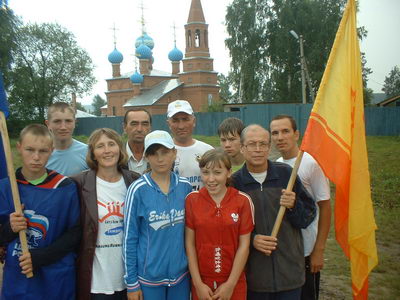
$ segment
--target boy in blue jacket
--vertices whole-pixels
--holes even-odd
[[[171,171],[176,157],[176,150],[171,136],[166,131],[154,131],[146,136],[144,153],[151,169],[149,173],[145,174],[130,186],[127,193],[124,217],[124,238],[123,249],[125,268],[125,279],[127,286],[129,300],[184,300],[189,299],[190,286],[187,262],[184,245],[185,211],[185,199],[192,189],[191,185],[186,178],[180,177]]]
[[[17,147],[22,159],[22,167],[16,171],[16,176],[20,197],[23,207],[23,214],[16,213],[13,202],[9,179],[5,178],[0,181],[0,246],[7,246],[3,278],[3,286],[0,299],[48,299],[69,300],[75,298],[75,249],[79,243],[80,238],[79,215],[79,201],[75,184],[67,177],[45,168],[48,159],[52,152],[52,137],[48,129],[44,125],[32,124],[24,128],[21,132]],[[26,229],[29,252],[22,255],[18,232]],[[28,279],[25,275],[33,270],[34,276]]]

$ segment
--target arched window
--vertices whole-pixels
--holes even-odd
[[[200,30],[198,29],[196,29],[195,34],[195,42],[194,40],[195,44],[195,47],[200,47],[200,42],[201,44],[200,37]]]

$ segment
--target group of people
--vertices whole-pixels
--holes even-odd
[[[23,165],[15,172],[24,213],[15,213],[9,179],[0,180],[0,246],[6,248],[3,283],[0,299],[127,299],[131,300],[242,299],[258,300],[281,299],[317,299],[319,290],[319,272],[323,265],[323,255],[330,224],[329,184],[320,167],[310,155],[305,153],[293,191],[285,190],[298,150],[299,131],[292,116],[280,115],[271,120],[270,131],[255,123],[246,127],[238,118],[226,118],[217,129],[221,147],[217,149],[192,137],[196,119],[189,101],[177,100],[168,104],[167,121],[171,134],[161,130],[152,130],[152,117],[145,109],[129,109],[124,116],[123,129],[127,136],[126,145],[115,130],[105,128],[97,129],[90,135],[87,145],[72,138],[75,122],[75,111],[67,103],[55,103],[49,107],[46,125],[32,124],[22,129],[17,146]],[[270,236],[280,205],[288,208],[277,238]],[[22,254],[18,233],[26,229],[29,252]],[[268,159],[272,140],[282,156],[277,163]],[[28,279],[25,275],[33,271],[34,276]]]

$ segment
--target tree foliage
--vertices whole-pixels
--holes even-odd
[[[87,52],[78,46],[73,34],[61,26],[55,23],[45,23],[41,24],[28,24],[19,28],[16,33],[17,48],[13,53],[13,61],[10,73],[10,88],[9,99],[11,116],[16,119],[45,120],[45,109],[55,101],[67,101],[73,91],[80,96],[90,91],[95,81],[92,61]]]
[[[7,8],[0,8],[0,69],[4,76],[4,80],[6,88],[9,84],[9,77],[8,73],[11,66],[12,60],[12,52],[17,48],[16,37],[16,32],[21,23],[19,19],[14,15],[13,11]]]
[[[84,106],[83,106],[81,102],[76,102],[76,109],[84,112],[88,112],[87,111]]]
[[[318,89],[341,18],[347,0],[233,0],[228,7],[226,17],[226,25],[229,36],[226,42],[232,58],[230,75],[235,93],[234,98],[247,102],[267,101],[292,102],[301,102],[301,70],[299,41],[290,34],[291,29],[303,37],[304,52],[314,94]],[[370,70],[366,67],[366,60],[363,56],[363,77],[365,87]],[[360,38],[365,37],[367,33],[363,26],[358,33]]]
[[[99,95],[98,94],[93,97],[92,105],[94,109],[93,114],[97,116],[101,116],[101,107],[105,105],[106,105],[107,102]]]
[[[220,87],[220,93],[219,91],[220,98],[223,103],[230,103],[232,99],[231,82],[230,77],[223,75],[225,74],[220,73],[219,75],[218,73],[218,84]]]
[[[400,69],[398,66],[394,66],[393,68],[388,75],[388,76],[385,77],[384,84],[382,91],[384,91],[387,97],[390,97],[400,95]]]

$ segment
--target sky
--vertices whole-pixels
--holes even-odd
[[[136,38],[140,36],[142,29],[141,20],[142,13],[141,0],[71,0],[67,1],[55,0],[9,0],[9,5],[16,15],[22,17],[24,22],[56,22],[65,27],[74,34],[80,47],[84,48],[89,54],[95,66],[94,74],[98,82],[90,94],[77,99],[84,104],[90,104],[94,95],[99,94],[105,99],[106,83],[105,79],[112,77],[112,68],[107,58],[109,53],[114,49],[114,32],[113,28],[115,23],[116,48],[123,54],[124,59],[121,65],[121,74],[127,73],[135,69],[134,46]],[[359,0],[358,26],[365,26],[368,32],[367,38],[360,43],[361,51],[366,53],[367,65],[373,72],[369,77],[368,86],[376,92],[380,92],[385,78],[396,64],[400,66],[400,36],[398,31],[400,27],[400,0]],[[153,68],[165,71],[171,71],[171,64],[168,58],[168,52],[174,48],[174,23],[177,48],[184,52],[185,46],[184,25],[187,21],[191,0],[145,0],[143,12],[146,32],[153,38],[155,45],[153,51],[154,61]],[[228,36],[224,25],[227,5],[233,0],[201,0],[206,21],[209,25],[209,44],[211,57],[214,58],[214,70],[221,73],[228,74],[230,66],[229,50],[225,47],[224,41]],[[310,59],[305,52],[306,60]]]

